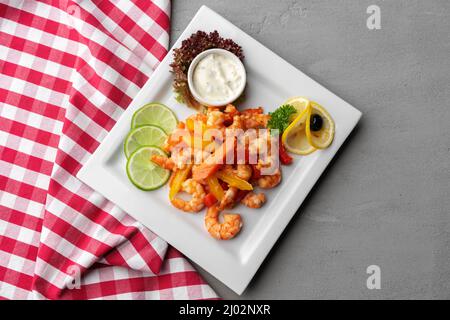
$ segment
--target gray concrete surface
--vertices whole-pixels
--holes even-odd
[[[450,5],[449,1],[377,0],[307,1],[174,0],[172,10],[172,42],[177,38],[201,5],[205,4],[225,17],[316,80],[364,112],[362,121],[299,210],[243,295],[239,297],[204,271],[203,276],[221,296],[228,299],[282,299],[322,298],[345,299],[450,298],[450,104]],[[368,290],[366,286],[366,267],[377,264],[381,269],[381,290]],[[367,6],[375,4],[381,8],[381,30],[367,30]]]

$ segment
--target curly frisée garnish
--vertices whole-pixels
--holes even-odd
[[[231,52],[235,55],[242,61],[244,58],[242,47],[237,44],[231,39],[223,39],[216,30],[208,34],[203,31],[198,31],[183,41],[181,47],[174,49],[173,57],[173,61],[170,66],[171,66],[174,77],[173,87],[177,96],[178,101],[196,109],[200,108],[201,104],[195,100],[190,91],[188,85],[188,80],[187,75],[190,64],[197,55],[206,50],[214,48],[220,48]]]

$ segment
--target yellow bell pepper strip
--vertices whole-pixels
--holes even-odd
[[[186,118],[186,125],[189,131],[193,132],[194,130],[194,126],[195,124],[193,119],[192,118],[188,118],[187,120]]]
[[[203,122],[194,120],[195,119],[189,118],[186,120],[186,124],[187,128],[191,134],[192,135],[189,135],[183,136],[183,140],[190,146],[194,148],[205,148],[212,141],[205,140],[203,136],[205,131],[207,130],[206,126]]]
[[[253,190],[253,186],[249,183],[248,182],[233,175],[222,171],[217,171],[216,175],[219,179],[229,184],[230,186],[235,187],[241,190]]]
[[[218,180],[216,176],[215,177],[214,175],[207,178],[206,181],[209,187],[210,191],[215,197],[217,199],[220,201],[223,197],[224,195],[224,191]]]
[[[205,123],[201,122],[202,121],[191,119],[193,118],[188,118],[186,121],[186,125],[189,131],[194,132],[196,128],[197,130],[200,129],[202,134],[204,132],[205,132],[207,128]]]
[[[169,196],[170,200],[173,200],[178,192],[181,190],[182,183],[186,180],[190,173],[192,168],[192,165],[188,165],[185,169],[182,169],[175,172],[170,184]]]

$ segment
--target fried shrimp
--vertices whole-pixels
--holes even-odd
[[[208,127],[217,128],[222,127],[225,119],[224,116],[224,115],[221,111],[215,110],[211,111],[210,110],[207,114],[207,121],[206,123]]]
[[[255,128],[253,129],[262,128],[266,128],[268,122],[270,118],[270,116],[266,114],[254,114],[248,113],[246,114],[242,114],[241,117],[242,122],[245,128],[250,129]]]
[[[227,213],[223,214],[223,218],[224,222],[220,223],[219,220],[220,211],[218,205],[209,207],[205,216],[205,226],[211,236],[219,240],[228,240],[232,238],[238,234],[242,226],[242,222],[240,214],[233,214]]]
[[[168,136],[163,146],[169,157],[153,154],[150,160],[163,168],[172,171],[168,182],[170,203],[179,210],[193,213],[208,209],[203,220],[209,234],[216,239],[228,240],[234,237],[240,232],[242,225],[242,214],[229,212],[239,204],[252,208],[261,208],[266,202],[265,192],[256,192],[254,188],[270,189],[281,183],[282,175],[280,164],[278,139],[267,125],[271,115],[265,114],[262,107],[238,110],[233,104],[220,107],[205,106],[202,111],[192,115],[179,122],[174,130]]]
[[[250,208],[260,208],[266,202],[266,198],[264,193],[259,193],[257,194],[253,192],[249,192],[241,201],[241,203]]]
[[[201,211],[204,207],[204,202],[205,192],[203,186],[198,182],[192,179],[188,179],[182,183],[182,187],[181,190],[192,195],[191,201],[186,201],[180,198],[175,197],[175,198],[171,200],[172,204],[177,208],[184,211],[189,212],[196,212]]]
[[[175,168],[176,167],[174,161],[170,158],[164,157],[166,156],[156,155],[152,155],[151,158],[151,160],[159,166],[165,169],[173,171]]]
[[[281,177],[281,172],[278,168],[275,173],[271,175],[264,175],[260,177],[257,181],[259,187],[264,189],[268,189],[273,188],[278,185],[281,181],[282,175]]]
[[[227,129],[243,129],[243,126],[241,116],[237,115],[233,116],[231,125],[227,127],[229,128]]]
[[[226,208],[231,207],[234,205],[234,201],[236,197],[238,190],[236,187],[229,187],[226,191],[221,201],[220,200],[219,208],[222,210]]]
[[[224,113],[231,114],[238,114],[239,112],[234,105],[230,104],[229,103],[226,107],[225,106]]]
[[[247,181],[251,178],[252,174],[252,169],[250,165],[242,164],[238,164],[235,169],[232,165],[225,165],[223,169],[226,172],[230,174],[234,175],[243,180]]]
[[[246,164],[238,164],[237,167],[236,171],[236,175],[240,178],[246,181],[247,181],[251,178],[252,174],[253,171],[251,166]]]

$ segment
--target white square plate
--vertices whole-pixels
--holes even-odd
[[[222,37],[230,38],[243,47],[247,77],[246,99],[238,105],[245,107],[263,106],[266,112],[273,111],[289,97],[301,95],[311,98],[327,108],[336,123],[336,132],[334,141],[328,149],[316,152],[306,157],[295,157],[293,165],[283,167],[283,182],[277,187],[267,192],[267,203],[261,209],[253,210],[240,205],[233,211],[243,214],[243,229],[236,238],[228,241],[219,241],[212,238],[204,228],[204,213],[194,214],[186,214],[174,208],[168,201],[168,190],[166,186],[156,191],[144,192],[134,187],[128,179],[125,170],[126,159],[123,153],[123,141],[130,128],[131,118],[135,111],[148,102],[157,101],[164,103],[175,111],[179,119],[184,119],[195,111],[176,101],[172,89],[172,75],[169,69],[173,54],[171,50],[98,148],[79,172],[78,178],[116,204],[240,295],[248,284],[273,245],[339,148],[358,122],[361,116],[359,111],[311,79],[268,49],[219,15],[203,5],[173,47],[178,48],[182,41],[198,30],[211,31],[217,30]]]

